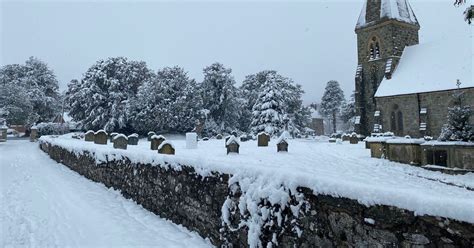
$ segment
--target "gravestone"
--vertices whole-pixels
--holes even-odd
[[[112,132],[109,136],[110,142],[113,142],[114,141],[114,137],[119,134],[115,132]]]
[[[139,138],[138,134],[134,133],[128,136],[128,145],[138,145]]]
[[[33,142],[37,140],[38,136],[38,130],[36,126],[33,126],[30,131],[30,142]]]
[[[107,134],[104,130],[100,130],[96,132],[95,131],[94,138],[94,142],[95,144],[106,145],[108,139]]]
[[[163,143],[162,142],[166,140],[164,136],[160,135],[154,135],[150,138],[151,140],[151,150],[158,150],[159,146]]]
[[[268,146],[269,140],[270,142],[270,137],[267,133],[263,132],[259,133],[257,137],[258,141],[258,146],[261,147]]]
[[[288,143],[286,137],[283,137],[283,134],[277,141],[277,152],[288,152]]]
[[[175,153],[175,149],[173,145],[168,141],[166,141],[166,140],[162,142],[158,148],[158,153],[163,154],[174,155]]]
[[[217,134],[216,136],[216,140],[217,139],[219,140],[223,138],[221,134]]]
[[[155,135],[156,135],[156,133],[152,131],[151,131],[147,133],[147,140],[150,141],[151,141],[151,137]]]
[[[88,130],[85,134],[85,141],[89,142],[93,142],[94,140],[94,131],[90,130]]]
[[[4,125],[0,126],[0,142],[6,142],[7,138],[7,132],[8,128],[7,126],[3,124]]]
[[[116,149],[127,149],[128,139],[124,134],[118,134],[114,136],[113,143],[113,147]]]
[[[189,132],[187,133],[186,134],[186,148],[189,149],[196,149],[198,144],[197,143],[197,133],[193,132]]]
[[[352,133],[350,137],[350,144],[358,144],[359,139],[356,133]]]
[[[336,143],[336,138],[330,138],[329,141],[329,143]]]
[[[239,153],[239,149],[240,145],[238,140],[234,135],[230,135],[232,136],[229,136],[226,143],[227,153],[227,154],[232,153]]]
[[[208,137],[205,137],[201,140],[206,141],[210,140],[209,139]]]
[[[342,137],[342,141],[350,141],[350,138],[351,136],[347,134],[343,134]]]

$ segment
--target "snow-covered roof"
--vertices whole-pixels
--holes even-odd
[[[440,40],[437,42],[422,44],[406,47],[404,51],[398,66],[390,79],[384,78],[374,96],[378,97],[438,91],[448,90],[457,88],[456,83],[458,79],[462,83],[460,87],[465,88],[474,87],[473,74],[473,65],[472,58],[474,54],[472,47],[472,38],[466,35]]]
[[[366,17],[367,17],[367,0],[366,0],[361,11],[358,21],[356,25],[356,29],[362,28],[368,26],[378,20],[383,19],[392,19],[411,24],[418,25],[417,19],[410,5],[407,0],[381,0],[380,18],[376,20],[372,20],[368,21]],[[374,4],[375,1],[371,0],[370,4]]]

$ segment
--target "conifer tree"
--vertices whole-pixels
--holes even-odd
[[[333,127],[333,132],[336,133],[336,126],[337,116],[340,112],[342,106],[345,100],[344,98],[344,94],[337,81],[332,80],[327,83],[324,94],[321,101],[320,108],[320,113],[324,116],[331,119]]]

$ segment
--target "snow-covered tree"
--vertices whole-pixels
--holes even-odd
[[[325,116],[331,119],[333,127],[333,132],[336,132],[336,127],[337,115],[340,113],[341,107],[345,101],[344,94],[337,81],[332,80],[327,83],[324,94],[321,101],[320,107],[320,111],[321,115]]]
[[[59,103],[58,83],[54,74],[45,63],[31,56],[24,65],[13,64],[4,66],[0,70],[0,85],[2,93],[3,102],[8,116],[6,118],[9,123],[31,125],[36,122],[45,121],[50,121],[56,115],[59,110]]]
[[[280,85],[277,81],[277,79],[274,74],[269,74],[266,76],[266,80],[261,87],[260,92],[256,101],[253,108],[253,115],[251,125],[251,129],[253,133],[258,133],[264,131],[272,135],[276,135],[285,129],[285,125],[284,120],[285,117],[283,103],[284,105],[283,96],[281,92]]]
[[[474,141],[474,135],[473,128],[469,121],[472,111],[469,105],[463,105],[463,91],[459,89],[453,94],[453,98],[454,106],[449,108],[448,109],[447,123],[442,127],[441,133],[438,140],[445,141]],[[458,81],[458,88],[460,84]]]
[[[221,63],[215,63],[203,69],[204,75],[204,79],[201,85],[201,90],[204,109],[208,109],[208,113],[206,117],[206,122],[214,122],[218,128],[215,130],[208,129],[208,125],[205,126],[205,132],[211,134],[226,132],[230,132],[237,128],[241,111],[237,98],[238,94],[235,84],[235,80],[231,74],[232,70],[225,68]]]
[[[202,102],[195,81],[189,78],[186,72],[181,67],[167,67],[158,71],[157,75],[140,87],[137,97],[130,106],[130,114],[134,128],[141,133],[145,133],[151,130],[155,131],[174,132],[183,132],[190,131],[194,129],[198,120],[201,116]]]
[[[250,123],[252,120],[245,120],[249,115],[245,113],[252,113],[255,103],[259,97],[263,86],[267,80],[267,76],[270,75],[275,78],[275,82],[279,85],[279,90],[282,95],[283,102],[282,106],[283,110],[283,118],[288,131],[294,135],[297,133],[308,124],[310,115],[310,109],[302,105],[301,97],[304,92],[300,85],[294,83],[291,79],[282,76],[273,70],[267,70],[246,76],[240,89],[242,97],[248,103],[244,106],[244,110],[241,119],[241,123]]]
[[[129,101],[135,97],[139,87],[144,82],[150,79],[152,73],[147,67],[145,62],[137,61],[130,61],[123,57],[117,57],[104,60],[100,60],[88,69],[83,78],[80,82],[74,81],[69,84],[69,88],[66,94],[68,103],[71,109],[69,113],[75,121],[81,121],[85,129],[104,129],[109,132],[114,131],[120,131],[129,128],[127,112],[127,108]]]

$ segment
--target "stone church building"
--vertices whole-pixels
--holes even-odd
[[[471,39],[467,33],[462,37],[451,37],[433,43],[419,44],[419,33],[420,25],[410,5],[407,0],[367,0],[363,7],[355,29],[357,37],[358,64],[355,77],[356,123],[356,132],[368,135],[374,132],[385,132],[390,131],[399,136],[410,135],[411,137],[438,136],[447,118],[448,107],[452,106],[452,96],[457,90],[457,80],[461,82],[460,88],[464,96],[464,103],[474,107],[474,92],[472,51]]]

